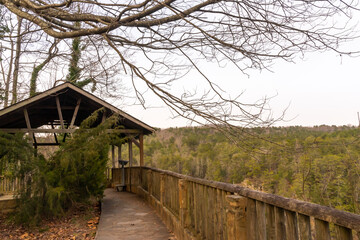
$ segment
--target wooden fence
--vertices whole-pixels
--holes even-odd
[[[0,195],[7,195],[14,194],[20,187],[20,182],[17,178],[13,178],[2,176],[0,176]]]
[[[132,167],[131,172],[131,192],[142,195],[156,210],[168,227],[174,232],[178,239],[235,239],[258,240],[269,239],[324,240],[338,239],[343,240],[359,240],[360,224],[360,215],[354,214],[315,204],[265,193],[230,184],[206,180],[187,176],[168,171],[143,167]],[[113,168],[113,177],[120,179],[121,171]],[[131,170],[127,169],[126,174],[128,175]],[[129,176],[127,179],[127,184],[129,184]]]

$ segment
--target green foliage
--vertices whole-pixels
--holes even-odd
[[[5,15],[5,8],[2,6],[0,6],[0,38],[1,40],[4,36],[4,34],[9,32],[10,30],[8,26],[6,25],[4,17]],[[0,50],[1,52],[1,48]]]
[[[155,135],[149,136],[145,139],[145,162],[150,166],[208,179],[239,184],[256,189],[288,197],[300,199],[317,203],[360,214],[360,206],[359,202],[360,190],[360,129],[352,127],[319,126],[312,128],[297,127],[257,129],[252,129],[261,137],[249,139],[237,145],[227,139],[220,133],[208,127],[190,128],[174,128],[158,131]]]
[[[23,176],[27,168],[28,163],[34,162],[34,151],[22,134],[10,134],[4,133],[0,131],[0,175],[11,176]],[[19,166],[18,162],[24,163],[22,167]]]
[[[72,49],[71,58],[69,66],[69,72],[66,78],[66,80],[75,84],[79,79],[80,77],[81,69],[79,66],[79,62],[81,55],[81,48],[80,43],[81,45],[81,41],[80,37],[77,37],[73,39],[72,44]],[[81,24],[77,22],[75,23],[75,27],[77,27]]]
[[[17,135],[0,134],[0,143],[2,147],[0,151],[1,162],[2,166],[12,163],[19,168],[16,172],[16,176],[23,180],[23,186],[18,194],[19,198],[19,207],[16,213],[16,218],[19,222],[31,224],[37,224],[44,216],[49,217],[62,215],[65,212],[73,205],[80,202],[85,202],[91,197],[102,198],[105,187],[106,175],[105,175],[108,159],[109,144],[115,141],[118,143],[124,139],[118,139],[117,136],[106,133],[106,129],[117,127],[118,116],[113,116],[95,128],[90,128],[101,118],[103,109],[93,113],[93,114],[81,124],[80,129],[75,132],[59,149],[50,159],[46,159],[40,154],[35,155],[27,140]]]
[[[82,68],[79,66],[79,62],[81,58],[81,53],[85,48],[86,47],[81,45],[81,37],[77,37],[73,39],[72,44],[71,53],[71,57],[69,65],[68,75],[66,77],[66,81],[70,82],[81,88],[83,88],[92,82],[92,86],[91,90],[93,93],[96,89],[96,80],[92,77],[81,80],[81,78],[80,80]],[[80,27],[80,23],[76,22],[74,27],[79,28]]]
[[[44,62],[38,65],[39,66],[34,66],[31,76],[30,83],[30,97],[36,95],[36,84],[39,74],[39,72],[43,69],[46,64],[46,62]]]

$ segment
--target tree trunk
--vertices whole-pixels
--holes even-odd
[[[14,43],[12,39],[12,38],[11,34],[9,38],[10,39],[11,47],[11,54],[9,63],[9,67],[6,80],[5,83],[5,90],[4,103],[4,107],[7,107],[9,102],[9,95],[10,85],[13,62],[14,48]]]
[[[18,17],[17,39],[16,42],[16,49],[14,65],[13,78],[12,99],[11,104],[15,104],[17,101],[17,88],[19,69],[20,62],[21,48],[21,42],[22,38],[21,33],[22,17]]]

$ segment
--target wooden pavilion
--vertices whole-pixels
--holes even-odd
[[[11,133],[16,133],[21,132],[29,134],[33,145],[36,149],[39,146],[59,145],[58,134],[64,134],[63,142],[68,134],[73,133],[83,120],[90,116],[95,111],[101,108],[104,108],[103,116],[97,119],[93,127],[97,126],[103,121],[114,113],[119,115],[119,122],[125,128],[121,129],[109,129],[108,132],[115,132],[123,136],[128,136],[129,152],[129,159],[131,164],[132,160],[132,142],[140,149],[140,166],[144,165],[143,140],[143,136],[154,132],[153,128],[88,92],[68,82],[66,82],[37,95],[0,110],[0,131]],[[50,142],[38,142],[35,135],[41,133],[49,133],[54,134],[54,141]],[[112,145],[113,167],[116,165],[114,150],[115,149]],[[118,146],[119,156],[119,160],[121,155],[121,143]]]

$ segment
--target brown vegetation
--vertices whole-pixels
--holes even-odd
[[[62,239],[82,239],[87,240],[94,239],[100,215],[99,205],[92,204],[94,205],[81,205],[74,208],[61,218],[45,219],[36,227],[30,228],[25,227],[15,224],[9,219],[9,215],[0,215],[0,239],[4,240],[11,239],[22,239],[26,240],[39,239],[49,240]]]

